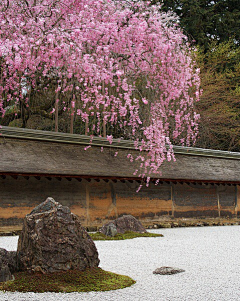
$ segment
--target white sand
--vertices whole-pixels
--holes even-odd
[[[165,234],[163,238],[140,238],[124,241],[100,241],[96,243],[100,259],[100,267],[106,270],[121,274],[128,275],[138,282],[134,285],[125,289],[114,291],[102,292],[59,294],[51,293],[38,294],[30,293],[6,293],[0,292],[0,300],[23,301],[32,300],[30,301],[73,300],[85,300],[89,301],[94,300],[100,301],[104,300],[113,301],[117,300],[166,301],[172,301],[176,300],[183,301],[187,300],[196,301],[235,301],[240,300],[240,226],[227,226],[221,227],[181,228],[153,230],[150,232],[153,232]],[[154,275],[152,271],[161,266],[167,266],[181,268],[187,272],[173,275]],[[0,237],[0,247],[10,250],[16,250],[17,246],[17,237]]]

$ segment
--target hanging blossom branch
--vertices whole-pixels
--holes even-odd
[[[147,177],[151,174],[159,173],[161,165],[164,161],[174,159],[172,142],[187,145],[196,140],[198,115],[194,111],[194,104],[199,98],[199,71],[195,65],[193,51],[178,25],[178,21],[173,14],[162,13],[159,6],[150,6],[145,2],[135,2],[104,0],[63,0],[2,0],[0,4],[0,111],[3,116],[5,106],[14,103],[24,103],[27,107],[30,101],[28,95],[33,91],[37,92],[39,88],[47,89],[44,79],[48,78],[56,82],[55,92],[59,93],[58,102],[71,94],[76,112],[86,124],[86,133],[93,133],[100,136],[103,128],[117,126],[127,132],[130,138],[134,140],[136,149],[140,151],[140,156],[130,159],[139,161],[139,169],[135,171],[138,176]],[[70,109],[71,101],[61,103],[65,111]],[[29,93],[23,93],[22,82],[29,89]],[[107,138],[111,144],[113,137],[108,134]]]

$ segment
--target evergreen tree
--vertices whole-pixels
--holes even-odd
[[[240,44],[240,4],[239,0],[179,0],[175,1],[171,0],[163,0],[163,4],[162,9],[165,11],[173,10],[180,18],[180,24],[186,34],[196,41],[197,45],[203,46],[207,50],[209,45],[213,40],[220,42],[228,41],[231,36],[234,39],[236,43]]]

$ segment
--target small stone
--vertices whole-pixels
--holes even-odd
[[[45,273],[40,266],[37,266],[33,268],[32,272],[37,273],[45,274]]]
[[[154,272],[153,270],[153,274],[167,275],[171,275],[183,272],[185,272],[185,270],[171,267],[160,267],[162,268],[157,268]]]
[[[164,223],[163,225],[162,223],[162,228],[171,228],[171,224],[169,223]]]
[[[8,266],[3,264],[1,264],[0,271],[0,282],[4,282],[8,281],[12,279],[12,275]]]
[[[18,270],[17,267],[17,261],[16,252],[14,251],[8,251],[2,248],[0,248],[0,282],[4,282],[12,279],[12,273],[13,273]]]
[[[106,228],[106,236],[108,236],[112,237],[116,236],[117,232],[117,228],[116,228],[115,224],[111,223],[107,225]]]
[[[147,232],[146,230],[141,223],[141,222],[131,215],[122,215],[124,216],[120,217],[113,221],[106,224],[101,228],[100,227],[99,232],[104,234],[105,236],[107,232],[107,228],[111,222],[113,224],[116,226],[117,232],[118,233],[133,232],[141,233],[145,233]]]

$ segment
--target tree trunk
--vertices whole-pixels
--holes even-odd
[[[59,101],[58,96],[58,92],[56,93],[55,108],[55,132],[58,132],[58,103]]]
[[[75,109],[74,111],[75,107],[75,101],[71,101],[71,117],[70,130],[70,134],[73,134],[73,127],[74,119],[74,115]]]

